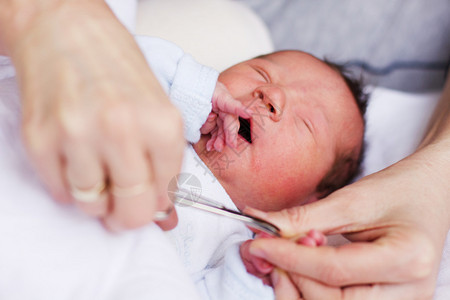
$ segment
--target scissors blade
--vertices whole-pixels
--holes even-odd
[[[249,227],[266,233],[273,236],[277,237],[281,237],[279,228],[273,224],[266,221],[250,215],[237,211],[229,209],[224,206],[206,198],[200,195],[196,195],[196,199],[192,199],[191,193],[188,191],[183,189],[179,189],[175,194],[175,204],[181,206],[185,206],[190,207],[211,213],[234,219],[240,221],[244,223]]]

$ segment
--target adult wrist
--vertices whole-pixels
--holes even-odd
[[[17,47],[20,47],[21,41],[25,39],[28,33],[42,22],[51,22],[52,18],[59,18],[61,13],[65,11],[78,10],[83,10],[84,15],[88,12],[94,12],[107,5],[103,0],[79,0],[75,1],[63,0],[8,0],[0,2],[0,52],[2,49],[10,55],[14,52]],[[76,22],[77,13],[73,14],[73,21]]]

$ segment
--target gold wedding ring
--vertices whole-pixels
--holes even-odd
[[[85,189],[81,189],[76,187],[72,185],[70,189],[70,193],[75,200],[86,203],[91,203],[96,201],[100,199],[100,197],[101,193],[105,191],[106,187],[106,185],[105,181],[101,181],[91,188]]]
[[[147,191],[149,187],[149,183],[140,183],[142,184],[137,184],[133,186],[129,187],[120,187],[116,185],[113,185],[110,187],[110,191],[113,196],[119,198],[129,198],[138,196],[142,194]]]

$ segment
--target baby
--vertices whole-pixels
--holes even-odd
[[[176,190],[177,186],[191,191],[192,197],[201,194],[231,209],[243,209],[247,206],[266,211],[278,210],[316,201],[349,182],[357,173],[363,146],[365,99],[360,87],[340,73],[338,67],[300,51],[279,51],[236,64],[218,75],[218,82],[209,82],[212,101],[212,109],[205,104],[198,105],[204,100],[206,85],[190,84],[190,93],[179,92],[190,95],[191,101],[187,106],[184,98],[182,106],[175,97],[170,97],[183,113],[188,134],[196,124],[195,130],[206,134],[190,140],[193,145],[187,147],[181,174],[174,180],[175,186],[169,184],[169,192]],[[168,233],[186,267],[204,299],[273,299],[273,292],[258,279],[247,274],[239,254],[240,244],[253,237],[251,231],[238,222],[194,210],[189,207],[177,207],[179,222],[177,227]],[[185,113],[193,107],[204,107],[196,115]],[[198,98],[193,86],[203,86]],[[172,87],[162,81],[162,86],[169,86],[168,93],[173,96]],[[152,54],[148,58],[152,66]],[[185,73],[179,68],[176,73]],[[193,80],[194,74],[187,77]]]

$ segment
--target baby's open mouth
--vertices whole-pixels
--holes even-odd
[[[245,139],[247,142],[251,144],[252,142],[250,125],[250,121],[248,119],[244,119],[240,117],[239,116],[240,127],[238,133],[241,137]]]

